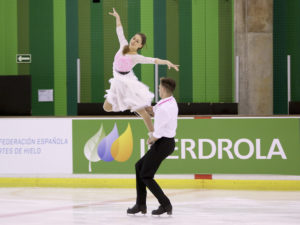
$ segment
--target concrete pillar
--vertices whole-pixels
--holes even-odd
[[[240,89],[239,93],[240,95],[239,114],[246,115],[273,115],[273,0],[235,0],[234,10],[235,36],[235,55],[240,57],[240,79],[239,83]]]

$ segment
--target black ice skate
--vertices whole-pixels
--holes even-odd
[[[128,208],[127,210],[127,214],[135,214],[141,212],[142,214],[146,214],[147,213],[147,209],[146,205],[141,205],[135,204],[132,208]]]
[[[169,215],[172,215],[172,206],[171,204],[169,205],[165,207],[164,208],[161,204],[157,210],[153,210],[152,213],[152,215],[160,215],[166,213]]]

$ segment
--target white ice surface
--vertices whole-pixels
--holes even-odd
[[[169,196],[174,208],[172,216],[167,216],[155,217],[151,216],[151,211],[157,208],[158,203],[152,195],[148,193],[148,212],[145,216],[139,215],[129,217],[126,213],[127,208],[133,206],[135,201],[135,189],[80,189],[58,188],[0,188],[0,225],[6,225],[23,224],[30,225],[47,224],[64,225],[78,224],[117,225],[138,225],[142,224],[146,225],[151,224],[160,225],[164,224],[173,225],[186,225],[194,224],[209,225],[213,224],[222,225],[242,224],[245,225],[256,225],[260,224],[267,225],[275,225],[279,224],[286,225],[291,224],[300,225],[300,192],[258,191],[234,191],[212,190],[165,190],[165,193]]]

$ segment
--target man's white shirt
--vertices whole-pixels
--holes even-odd
[[[170,96],[170,97],[162,99],[153,107],[154,115],[154,130],[153,135],[155,138],[159,138],[164,137],[171,138],[175,137],[176,133],[177,125],[178,112],[178,108],[176,100],[173,96]]]

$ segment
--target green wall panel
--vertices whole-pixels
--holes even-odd
[[[273,64],[274,68],[273,83],[273,109],[274,114],[285,114],[288,112],[287,107],[287,47],[287,39],[286,35],[287,29],[286,27],[287,21],[286,15],[287,11],[287,6],[285,1],[281,1],[275,0],[274,3],[274,25],[273,46],[274,44],[273,51]]]
[[[18,0],[18,13],[17,17],[18,21],[18,54],[30,54],[29,39],[29,0]],[[18,74],[21,75],[26,75],[30,74],[30,64],[26,63],[19,63],[18,66]]]
[[[38,89],[54,89],[54,58],[53,23],[53,0],[30,0],[30,51],[32,55],[32,61],[30,71],[32,78],[32,115],[54,115],[54,102],[38,102]]]
[[[236,99],[235,98],[236,91],[235,90],[235,56],[235,37],[235,27],[234,22],[235,18],[234,17],[235,3],[234,1],[236,0],[230,0],[231,2],[231,27],[232,43],[231,48],[232,46],[231,56],[232,62],[231,66],[232,70],[232,92],[231,90],[232,96],[232,102],[235,102]],[[229,54],[228,55],[229,57]]]
[[[193,102],[193,90],[192,85],[193,79],[192,81],[193,76],[192,71],[192,32],[192,2],[184,0],[179,0],[179,45],[179,49],[180,57],[179,55],[180,63],[179,61],[180,67],[180,84],[179,91],[180,95],[179,102]]]
[[[193,102],[206,102],[206,84],[205,86],[206,80],[206,34],[205,36],[206,23],[205,10],[206,0],[193,0],[192,3],[192,55],[192,60],[193,72],[192,70],[193,78],[192,84],[193,90]]]
[[[300,35],[300,17],[299,13],[300,7],[300,2],[297,0],[292,0],[284,1],[274,0],[274,23],[273,48],[274,52],[273,59],[274,74],[273,81],[273,96],[274,102],[273,106],[274,114],[288,114],[288,105],[287,74],[287,55],[291,55],[291,101],[300,101],[300,66],[299,62],[300,58],[300,47],[299,43]]]
[[[166,0],[153,0],[154,20],[154,57],[162,59],[166,59],[167,54],[166,49]],[[164,65],[160,65],[158,68],[159,79],[161,77],[165,77],[167,74],[167,67]]]
[[[206,101],[211,102],[219,102],[219,0],[207,0],[206,3],[206,61]]]
[[[231,13],[232,7],[232,2],[227,0],[219,0],[219,8],[218,12],[219,16],[219,54],[218,52],[219,60],[219,102],[233,102],[232,87],[232,76],[233,72],[232,67],[232,57],[227,57],[233,55],[232,50],[232,11]]]
[[[66,22],[67,26],[66,30],[67,46],[67,109],[68,115],[77,115],[77,58],[79,57],[78,50],[78,0],[66,0],[67,7],[66,10]]]
[[[142,49],[141,54],[145,56],[152,57],[154,57],[154,40],[153,36],[154,30],[154,17],[153,19],[154,14],[153,10],[154,10],[153,2],[148,0],[141,0],[140,5],[141,3],[141,31],[147,35],[147,47]],[[142,65],[141,66],[141,81],[147,85],[148,85],[151,91],[154,92],[154,66],[149,64],[144,64]]]
[[[54,34],[54,112],[56,116],[67,116],[67,85],[66,52],[66,0],[53,0],[53,12]]]
[[[16,63],[16,55],[18,51],[17,40],[17,33],[18,29],[17,20],[17,0],[0,0],[0,75],[18,75],[18,67]]]
[[[286,0],[287,8],[287,44],[287,54],[292,56],[291,57],[291,101],[300,101],[300,62],[299,64],[300,58],[300,14],[299,16],[300,8],[300,1],[298,0],[288,0],[287,2]]]
[[[5,67],[6,69],[5,52],[5,37],[4,35],[0,35],[0,75],[5,75],[6,72]],[[0,0],[0,33],[3,34],[4,34],[6,28],[5,23],[5,4],[4,0]]]
[[[175,64],[179,64],[179,47],[178,49],[179,43],[179,15],[178,0],[174,1],[171,1],[167,0],[166,3],[166,49],[167,53],[166,58]],[[176,88],[174,94],[175,98],[179,100],[180,94],[179,96],[180,84],[180,73],[176,71],[173,69],[170,70],[166,69],[167,71],[167,77],[169,77],[173,78],[176,82]],[[180,66],[179,69],[181,69]]]
[[[79,36],[78,34],[79,46],[79,55],[81,68],[80,83],[80,102],[84,103],[87,102],[91,102],[91,8],[90,4],[92,4],[91,1],[82,0],[78,0],[78,27]]]
[[[91,102],[104,102],[104,81],[103,83],[104,78],[103,74],[104,68],[103,63],[104,59],[103,48],[103,25],[102,12],[103,14],[102,4],[91,4],[91,62],[92,66],[91,71],[91,90],[92,98]]]

